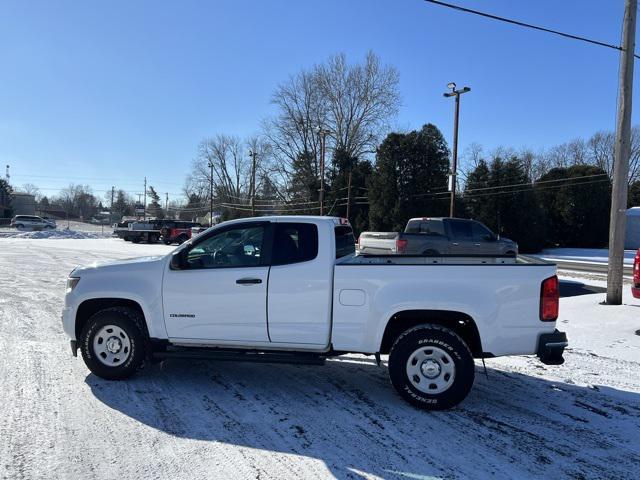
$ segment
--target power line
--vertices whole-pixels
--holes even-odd
[[[609,182],[609,179],[602,179],[600,180],[595,180],[584,182],[573,183],[568,185],[555,185],[543,187],[532,187],[524,189],[513,190],[501,192],[495,192],[483,193],[472,195],[465,195],[466,198],[475,198],[479,197],[500,195],[516,193],[531,191],[536,190],[534,191],[542,190],[569,187]]]
[[[562,182],[568,182],[589,178],[607,176],[609,174],[603,173],[570,178],[566,178],[528,182],[487,187],[483,187],[463,190],[465,194],[472,192],[501,189],[532,185],[536,186],[542,184]],[[447,195],[450,193],[448,192],[438,192],[412,195],[414,197]],[[603,180],[608,180],[608,178]]]
[[[621,46],[610,44],[604,42],[551,29],[503,17],[456,5],[440,1],[441,0],[425,0],[426,2],[460,11],[465,13],[469,13],[487,18],[527,28],[554,34],[567,38],[580,41],[621,51],[624,51]],[[639,58],[640,56],[634,53],[634,57]]]

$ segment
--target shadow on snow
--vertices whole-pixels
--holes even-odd
[[[581,387],[514,372],[488,368],[489,379],[477,368],[475,386],[467,399],[456,409],[444,412],[423,412],[405,404],[395,393],[388,380],[386,367],[380,368],[368,359],[358,357],[329,361],[324,367],[173,360],[151,367],[127,382],[108,382],[88,374],[86,381],[96,398],[106,405],[148,426],[176,437],[220,442],[259,450],[286,453],[321,459],[336,478],[360,478],[362,474],[373,474],[385,478],[448,478],[491,475],[505,478],[563,474],[569,477],[637,477],[640,472],[640,450],[636,435],[640,428],[640,395],[597,386]],[[531,363],[542,373],[548,368],[531,359]]]

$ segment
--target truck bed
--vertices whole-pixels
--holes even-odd
[[[348,345],[352,351],[375,352],[384,333],[384,326],[396,313],[410,311],[455,311],[473,319],[483,341],[482,350],[489,356],[535,354],[540,333],[553,333],[555,322],[542,322],[539,317],[541,283],[556,274],[556,266],[548,262],[527,257],[470,255],[410,256],[389,255],[385,256],[359,255],[337,260],[334,275],[333,329],[333,345],[336,350]]]

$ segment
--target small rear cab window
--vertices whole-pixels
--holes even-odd
[[[336,259],[352,254],[355,254],[355,239],[352,228],[349,226],[344,225],[342,226],[335,226],[335,233]]]

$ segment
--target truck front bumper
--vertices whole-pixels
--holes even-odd
[[[563,353],[568,344],[567,337],[565,332],[561,332],[556,329],[553,333],[547,333],[540,335],[538,340],[537,355],[543,364],[552,365],[560,365],[564,363]]]

